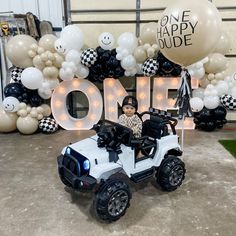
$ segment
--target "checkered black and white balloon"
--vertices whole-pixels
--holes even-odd
[[[157,60],[151,58],[147,58],[149,59],[146,59],[142,66],[142,71],[145,76],[152,76],[156,74],[159,67],[159,65],[157,61]]]
[[[91,48],[87,48],[89,49],[84,50],[81,55],[81,63],[86,66],[89,67],[91,66],[96,62],[98,55],[95,49]]]
[[[236,110],[236,98],[232,97],[234,96],[229,95],[225,95],[227,94],[223,95],[220,97],[220,101],[223,106],[227,109],[232,110]]]
[[[58,129],[58,125],[54,119],[49,117],[46,117],[42,119],[39,122],[39,128],[42,132],[47,133],[53,133],[57,131]]]
[[[21,75],[24,69],[17,67],[14,66],[9,69],[10,75],[10,79],[14,81],[15,82],[21,83]]]

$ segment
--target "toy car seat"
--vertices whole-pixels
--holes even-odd
[[[163,118],[152,115],[150,115],[150,119],[143,122],[142,132],[142,136],[148,136],[156,139],[157,138],[159,139],[164,136],[168,135],[168,128]]]

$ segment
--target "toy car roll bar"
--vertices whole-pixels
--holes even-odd
[[[167,112],[168,111],[161,110],[154,108],[149,108],[149,111],[142,112],[140,115],[141,118],[146,114],[150,115],[153,119],[158,118],[160,119],[158,120],[161,125],[169,124],[172,130],[173,134],[176,134],[175,126],[176,126],[178,122],[177,119],[173,118],[171,113]]]

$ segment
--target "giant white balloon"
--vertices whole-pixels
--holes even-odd
[[[219,12],[212,2],[205,0],[192,1],[186,0],[177,0],[171,2],[162,14],[158,22],[157,39],[161,52],[170,60],[178,64],[186,66],[190,65],[202,59],[212,52],[221,34],[221,18]]]

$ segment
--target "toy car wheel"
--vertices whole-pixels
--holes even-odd
[[[97,193],[95,201],[95,206],[96,212],[98,217],[105,221],[112,222],[110,221],[115,221],[117,220],[125,214],[126,210],[129,206],[130,205],[131,193],[127,184],[122,181],[112,179],[114,180],[109,180],[104,183],[100,188]]]
[[[173,191],[177,189],[182,183],[185,177],[185,173],[186,171],[184,162],[182,161],[178,158],[174,156],[168,156],[168,157],[164,159],[156,174],[156,178],[157,182],[162,188],[163,190],[168,191]]]

